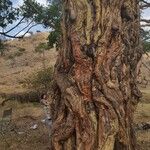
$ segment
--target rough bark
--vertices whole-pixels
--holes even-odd
[[[63,36],[63,46],[59,53],[54,72],[55,84],[53,88],[52,105],[52,117],[53,121],[51,142],[53,150],[137,150],[135,137],[132,127],[133,114],[141,94],[136,85],[137,66],[142,54],[140,45],[139,30],[139,5],[137,0],[67,0],[63,0],[63,20],[62,24]]]

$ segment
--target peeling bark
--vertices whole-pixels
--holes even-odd
[[[55,70],[54,74],[55,82],[52,98],[53,98],[52,107],[53,116],[52,135],[51,141],[53,150],[137,150],[136,145],[136,141],[132,127],[133,114],[141,94],[136,85],[137,70],[137,65],[141,57],[142,53],[140,45],[139,30],[139,5],[137,0],[106,0],[63,0],[63,20],[62,24],[63,36],[63,46],[59,53],[57,61],[55,65]]]

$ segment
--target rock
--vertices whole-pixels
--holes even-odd
[[[38,125],[36,124],[35,124],[30,127],[30,128],[34,130],[37,129]]]

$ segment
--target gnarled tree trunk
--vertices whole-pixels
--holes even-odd
[[[63,34],[63,46],[59,53],[55,68],[54,79],[55,77],[55,83],[53,95],[52,110],[52,118],[53,120],[51,141],[53,150],[137,150],[134,133],[132,127],[133,114],[139,98],[141,94],[137,87],[136,82],[137,65],[141,57],[141,52],[139,34],[139,7],[138,0],[63,0],[63,20],[62,24]]]

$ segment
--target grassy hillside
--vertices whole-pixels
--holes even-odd
[[[5,93],[7,94],[14,93],[24,92],[28,89],[23,88],[21,84],[22,80],[30,74],[35,71],[42,68],[42,55],[39,55],[41,54],[35,52],[35,47],[37,47],[39,43],[47,42],[46,38],[47,40],[48,33],[37,33],[37,34],[30,36],[32,37],[27,37],[19,40],[17,39],[10,41],[8,41],[6,42],[7,46],[7,50],[5,53],[5,55],[0,57],[0,93]],[[56,58],[56,51],[53,49],[49,49],[51,50],[45,51],[46,59],[46,63],[47,67],[49,66],[53,66],[55,62]],[[12,57],[15,55],[15,58]]]

